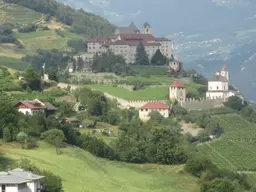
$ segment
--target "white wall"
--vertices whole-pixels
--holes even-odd
[[[149,114],[153,111],[158,111],[163,117],[168,118],[169,116],[169,111],[168,109],[154,110],[149,110],[143,109],[145,110],[139,110],[139,118],[144,121],[146,121],[150,119],[150,118]]]
[[[6,191],[4,192],[18,192],[18,186],[14,184],[9,184],[5,185],[5,187]],[[0,189],[2,192],[2,185]]]
[[[44,109],[37,109],[23,108],[19,108],[18,111],[19,112],[23,113],[25,115],[34,115],[38,113],[44,113]]]
[[[186,92],[185,88],[175,88],[169,87],[169,99],[173,99],[173,98],[177,100],[177,101],[181,103],[184,102],[185,102],[186,98]]]
[[[224,82],[216,81],[209,81],[208,84],[208,90],[211,91],[228,90],[227,89],[228,89],[228,82],[222,83]],[[225,89],[223,88],[227,87],[226,89]]]
[[[206,92],[206,98],[215,99],[220,98],[224,98],[224,93],[220,91],[221,92]]]

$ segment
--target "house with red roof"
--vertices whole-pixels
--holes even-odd
[[[150,60],[159,48],[162,54],[168,58],[172,58],[172,43],[169,39],[165,38],[158,38],[152,35],[150,25],[146,22],[143,26],[142,31],[138,30],[138,29],[132,21],[131,26],[118,28],[113,35],[108,37],[99,37],[93,38],[88,41],[88,53],[94,55],[103,53],[109,50],[116,54],[124,57],[127,63],[135,63],[135,57],[137,45],[141,42],[144,46]]]
[[[170,109],[169,106],[161,102],[156,101],[154,102],[149,102],[144,105],[143,106],[139,108],[139,118],[144,121],[146,121],[150,119],[150,113],[154,111],[156,111],[160,113],[163,117],[168,118],[170,113]]]
[[[54,115],[57,109],[50,103],[48,102],[43,102],[37,99],[33,100],[29,100],[19,101],[16,105],[17,108],[19,112],[24,114],[25,115],[34,115],[39,113],[43,113],[47,115]]]
[[[169,88],[169,99],[172,100],[176,100],[180,103],[182,103],[186,101],[186,92],[185,85],[181,82],[177,80],[175,80],[171,85]]]

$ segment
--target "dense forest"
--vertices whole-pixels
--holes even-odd
[[[53,0],[2,0],[6,3],[11,3],[20,5],[31,9],[44,14],[47,15],[54,17],[59,21],[67,25],[71,26],[70,31],[76,33],[85,35],[87,37],[98,36],[103,35],[107,35],[112,33],[114,29],[114,26],[107,21],[99,16],[89,13],[86,12],[81,9],[80,10],[76,10],[70,7],[57,2]]]

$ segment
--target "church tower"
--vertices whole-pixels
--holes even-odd
[[[221,76],[226,77],[227,80],[229,80],[229,74],[228,69],[226,64],[224,64],[222,69],[221,72]]]
[[[143,26],[143,30],[142,30],[144,34],[151,34],[152,33],[151,30],[151,26],[147,23],[149,22],[145,22]]]

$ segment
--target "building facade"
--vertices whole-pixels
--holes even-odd
[[[175,80],[171,85],[169,88],[169,99],[172,100],[176,100],[180,103],[182,103],[186,101],[186,91],[185,87],[183,83],[177,80]]]
[[[135,26],[133,22],[127,27],[123,27],[117,28],[115,32],[112,36],[106,37],[99,37],[93,38],[88,41],[88,48],[87,53],[94,55],[98,54],[99,55],[110,50],[116,55],[120,55],[124,57],[127,63],[135,63],[135,57],[137,45],[141,42],[144,46],[150,60],[155,53],[159,49],[163,55],[171,59],[173,50],[172,49],[172,43],[169,39],[165,38],[157,38],[152,35],[151,26],[147,22],[143,25],[142,32]]]
[[[168,118],[170,113],[170,109],[169,106],[166,105],[161,102],[149,102],[147,103],[141,107],[139,109],[139,117],[142,121],[146,121],[150,119],[150,113],[154,111],[156,111],[160,113],[163,117]]]
[[[41,192],[41,191],[43,188],[41,184],[40,180],[44,178],[44,176],[37,175],[30,172],[25,171],[22,169],[17,168],[7,172],[0,172],[0,191],[3,192]]]
[[[57,109],[50,103],[48,102],[43,102],[37,99],[33,100],[27,100],[21,101],[16,104],[17,109],[18,107],[18,112],[23,113],[25,115],[35,115],[39,113],[43,113],[47,115],[54,115]]]

